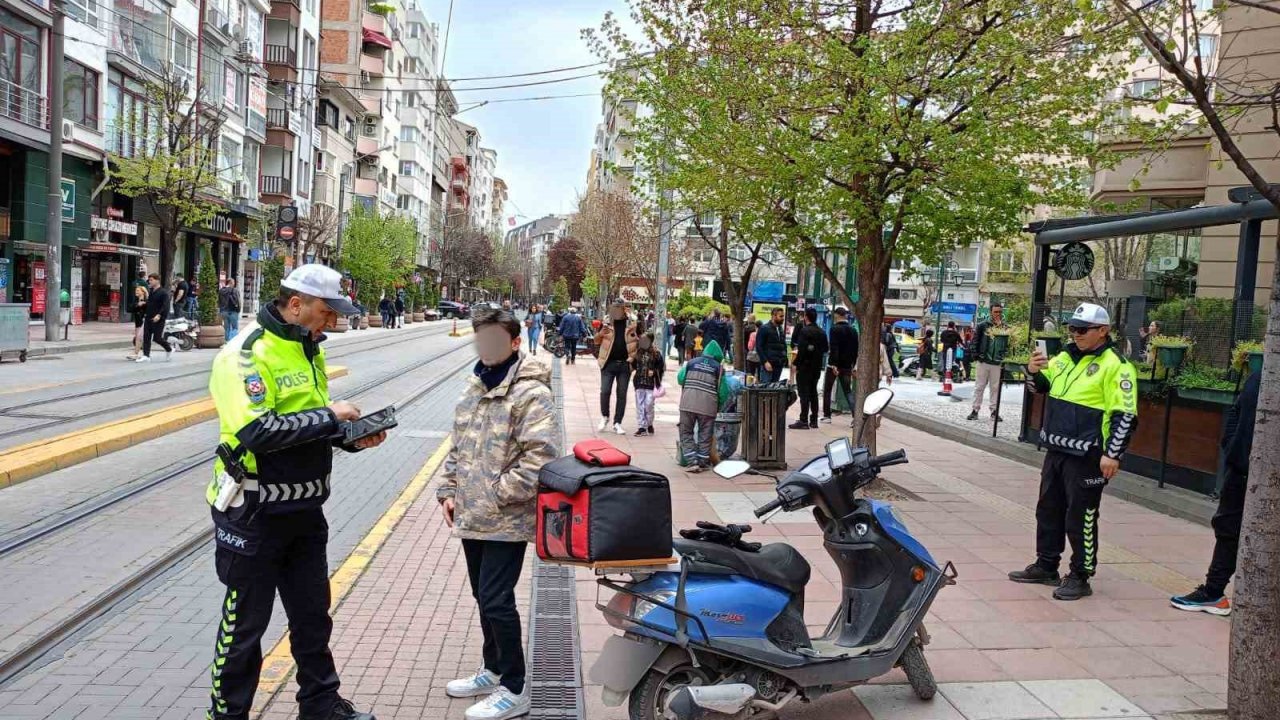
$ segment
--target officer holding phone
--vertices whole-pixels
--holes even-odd
[[[282,281],[277,299],[261,308],[256,320],[220,351],[213,364],[209,388],[221,422],[214,476],[206,491],[215,527],[215,563],[219,579],[226,587],[216,641],[210,716],[213,720],[248,720],[262,664],[261,638],[268,625],[277,591],[288,617],[292,653],[297,665],[299,720],[374,720],[338,695],[339,681],[329,646],[332,623],[329,615],[330,593],[326,552],[328,527],[321,507],[329,495],[333,446],[353,452],[382,444],[386,432],[376,432],[357,439],[348,433],[349,424],[360,419],[360,410],[348,401],[329,401],[322,331],[356,310],[340,290],[341,274],[320,264],[301,265]]]

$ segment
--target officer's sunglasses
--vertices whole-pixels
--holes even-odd
[[[1091,326],[1083,327],[1069,326],[1068,329],[1069,333],[1076,335],[1083,335],[1097,329],[1103,326]]]

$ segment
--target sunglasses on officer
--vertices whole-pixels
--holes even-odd
[[[1086,326],[1082,327],[1074,326],[1069,326],[1068,329],[1069,333],[1076,335],[1085,335],[1091,331],[1099,329],[1106,326],[1099,326],[1095,325],[1093,326]]]

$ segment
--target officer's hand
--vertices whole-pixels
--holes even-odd
[[[339,400],[331,403],[328,407],[335,415],[339,421],[353,421],[357,420],[362,416],[359,408],[352,403],[347,401]]]
[[[353,445],[358,449],[366,449],[376,447],[384,442],[386,438],[386,432],[384,431],[377,434],[359,439]]]
[[[1120,461],[1105,455],[1100,459],[1100,469],[1103,475],[1107,480],[1111,480],[1118,471],[1120,466]]]
[[[454,524],[454,517],[455,503],[453,498],[447,498],[440,501],[442,511],[447,525],[452,528]]]
[[[1027,369],[1029,373],[1036,374],[1042,371],[1048,364],[1048,357],[1038,349],[1032,353],[1027,364]]]

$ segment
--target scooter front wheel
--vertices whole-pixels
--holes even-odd
[[[929,665],[924,655],[923,648],[918,638],[913,638],[911,642],[901,656],[899,663],[903,669],[913,690],[921,700],[929,700],[936,694],[937,688],[936,681]]]
[[[667,700],[671,693],[685,686],[697,686],[710,684],[714,680],[704,669],[696,668],[691,665],[682,665],[665,672],[651,669],[646,674],[630,693],[629,709],[629,720],[664,720]]]

